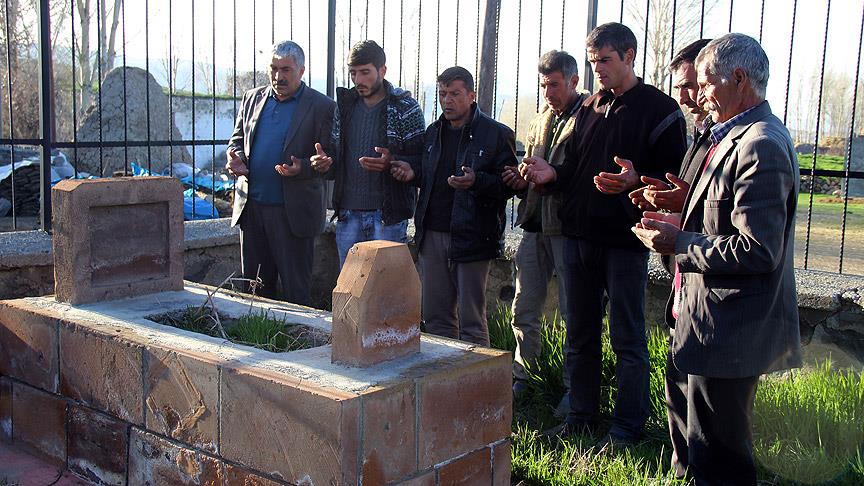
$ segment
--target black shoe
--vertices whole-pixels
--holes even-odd
[[[622,449],[628,449],[635,446],[640,442],[640,438],[631,437],[627,437],[610,434],[607,434],[596,443],[594,447],[600,452],[611,452]]]
[[[569,413],[570,409],[570,405],[569,392],[565,392],[555,409],[554,414],[556,418],[562,419],[566,418]]]
[[[529,387],[527,383],[520,380],[514,381],[512,386],[513,400],[515,401],[519,401],[526,397],[529,391]]]
[[[574,422],[564,421],[564,422],[543,432],[542,435],[551,438],[564,439],[579,435],[592,437],[595,436],[596,430],[596,424],[592,422]]]

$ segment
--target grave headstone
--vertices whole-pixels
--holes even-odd
[[[53,231],[53,247],[55,262],[55,296],[58,301],[79,304],[171,290],[181,290],[183,286],[183,212],[182,189],[178,180],[171,177],[127,177],[97,180],[63,180],[52,189]]]
[[[420,340],[420,281],[408,248],[405,244],[377,240],[355,244],[349,252],[333,293],[332,362],[360,366],[368,366],[388,360],[419,352]]]

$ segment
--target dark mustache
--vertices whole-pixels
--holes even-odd
[[[288,86],[288,82],[284,80],[280,80],[276,82],[276,86]]]

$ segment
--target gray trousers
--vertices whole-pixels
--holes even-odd
[[[245,278],[254,279],[258,273],[264,286],[257,290],[257,295],[309,306],[311,299],[311,282],[313,259],[314,237],[302,238],[293,236],[286,219],[284,207],[258,204],[248,199],[240,221],[241,268]],[[277,281],[281,281],[281,296],[277,289]]]
[[[565,318],[563,313],[566,308],[566,283],[567,279],[563,277],[565,270],[563,254],[564,235],[546,236],[539,232],[524,232],[515,257],[516,269],[516,291],[512,307],[513,317],[512,325],[516,343],[516,349],[514,357],[513,374],[515,380],[528,380],[524,365],[538,358],[541,348],[541,321],[548,291],[548,286],[553,274],[558,275],[558,292],[560,317]],[[564,372],[565,384],[569,384],[569,375]]]
[[[426,332],[446,337],[458,339],[485,346],[490,345],[486,313],[486,303],[485,292],[491,260],[485,260],[465,263],[449,262],[450,234],[427,230],[419,254],[419,259],[422,287],[422,314]]]

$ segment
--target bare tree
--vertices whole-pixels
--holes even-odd
[[[79,62],[79,78],[80,94],[79,109],[84,110],[91,104],[96,87],[103,80],[97,79],[99,72],[104,77],[114,66],[116,55],[116,39],[120,13],[123,6],[123,0],[103,0],[94,5],[93,0],[76,0],[79,23],[77,53],[77,58]],[[95,26],[97,33],[96,53],[92,51],[91,42],[91,30]],[[108,8],[109,1],[112,6]]]

